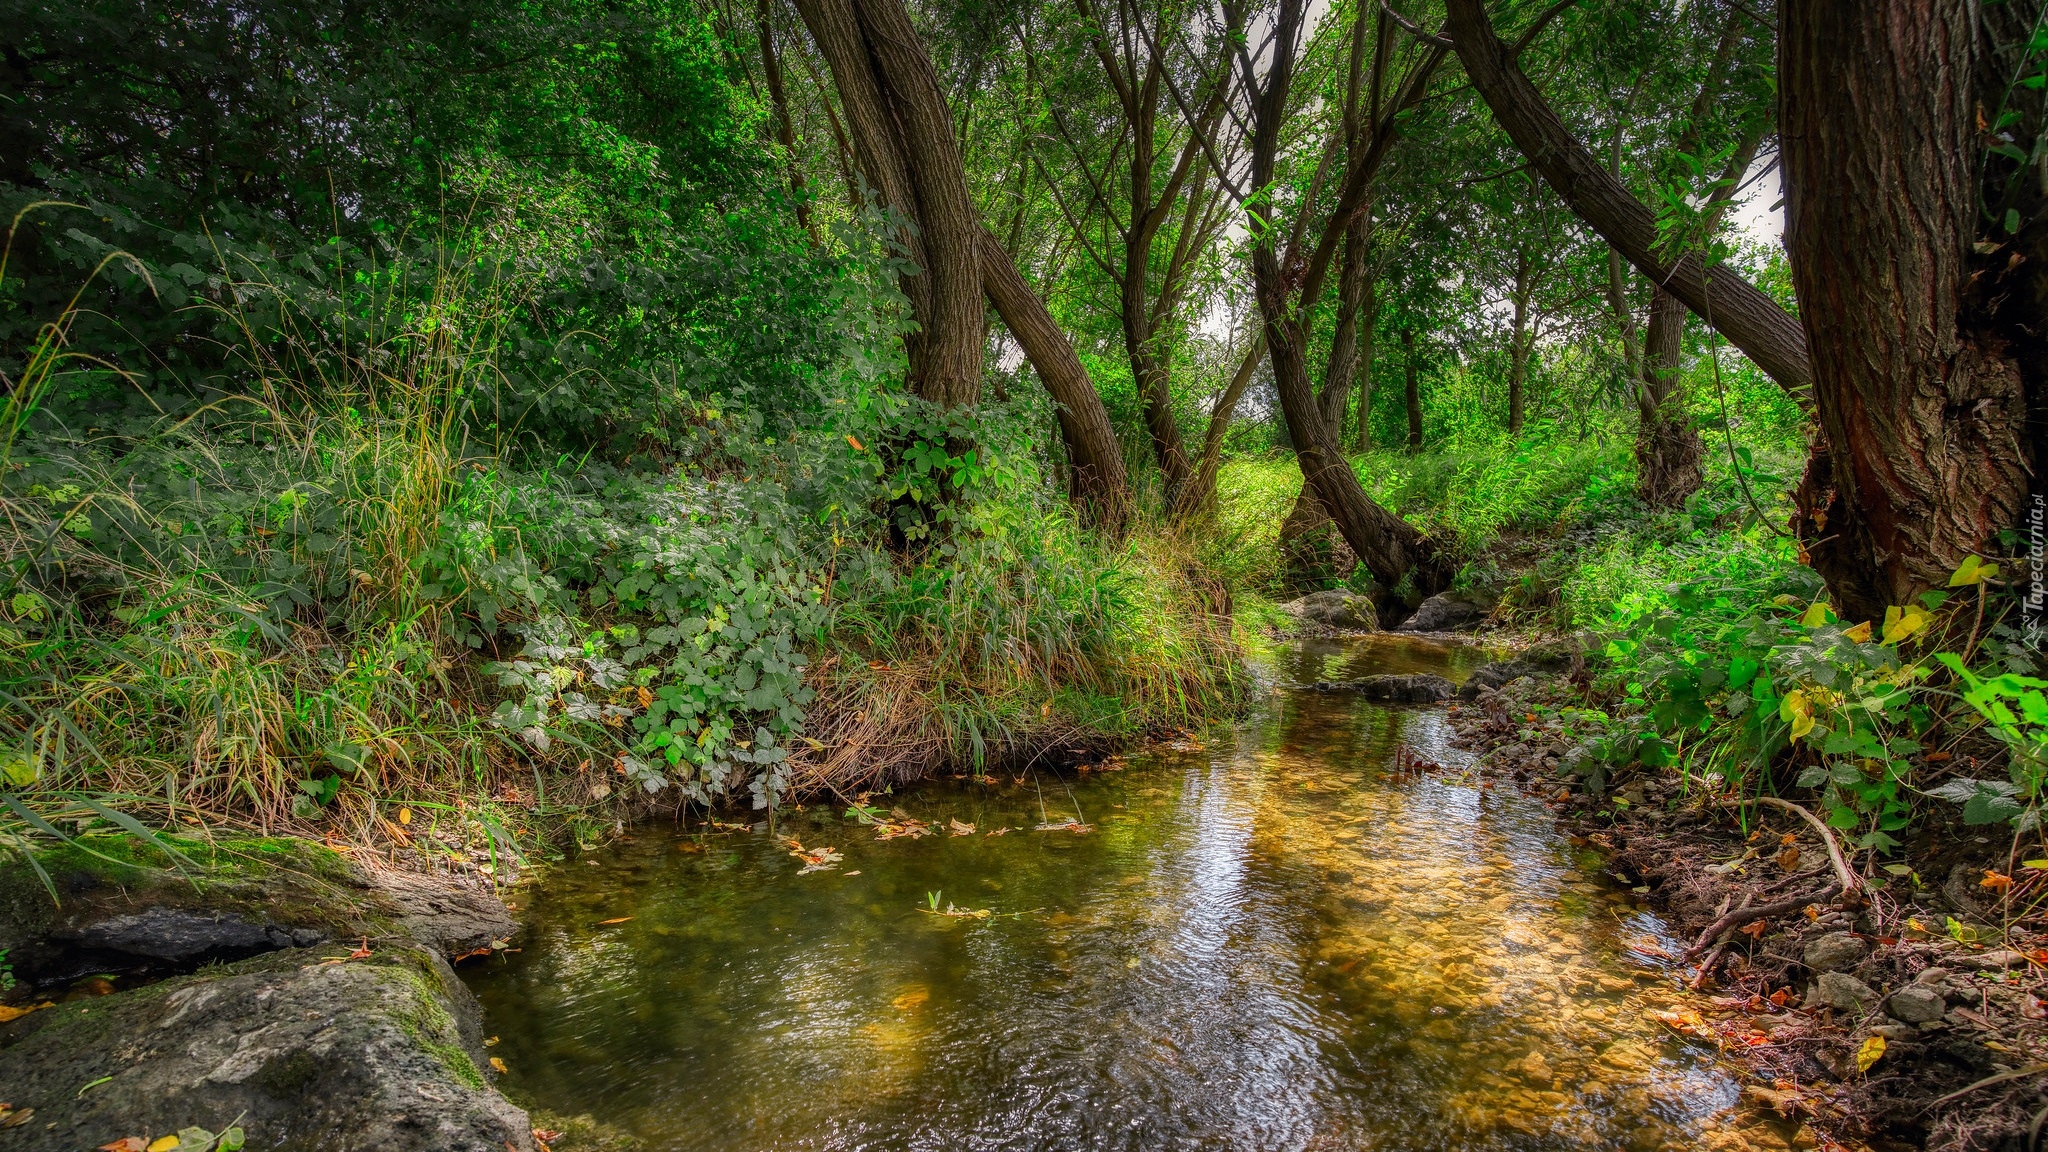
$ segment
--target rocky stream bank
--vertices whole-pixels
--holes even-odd
[[[458,880],[361,866],[340,854],[302,840],[178,841],[179,862],[125,837],[94,835],[0,865],[0,958],[9,985],[0,1001],[0,1152],[275,1149],[329,1152],[535,1152],[534,1122],[495,1090],[476,1005],[451,968],[453,959],[508,945],[516,925],[496,895]]]

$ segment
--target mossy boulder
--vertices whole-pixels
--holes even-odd
[[[218,1132],[233,1122],[246,1131],[249,1148],[286,1152],[498,1152],[534,1149],[526,1115],[491,1089],[474,1002],[436,951],[408,942],[374,947],[370,956],[352,958],[349,944],[279,951],[108,997],[68,1001],[0,1026],[0,1082],[10,1103],[34,1115],[0,1135],[6,1152],[73,1152],[133,1136],[150,1139],[194,1125]]]
[[[205,841],[183,837],[162,838],[177,860],[156,846],[122,835],[94,835],[0,862],[0,943],[19,980],[44,985],[95,972],[180,971],[208,961],[231,961],[282,948],[301,948],[332,940],[390,940],[407,937],[452,955],[512,934],[513,922],[495,897],[450,883],[402,874],[366,871],[323,845],[291,838],[252,838]]]

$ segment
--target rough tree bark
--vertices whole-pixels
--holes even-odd
[[[967,191],[964,169],[942,90],[901,0],[797,0],[798,10],[834,76],[861,167],[887,203],[906,215],[916,228],[901,237],[921,273],[906,278],[903,287],[920,330],[906,337],[910,385],[918,395],[946,407],[978,401],[986,333],[981,284],[980,227]]]
[[[984,231],[982,242],[982,273],[988,296],[1054,400],[1070,463],[1070,497],[1082,506],[1089,520],[1104,529],[1119,531],[1128,524],[1130,500],[1125,463],[1107,413],[1085,369],[1065,335],[994,237]]]
[[[1786,390],[1803,391],[1811,380],[1806,334],[1799,323],[1766,295],[1722,264],[1704,270],[1696,254],[1669,260],[1659,254],[1655,214],[1600,164],[1573,136],[1516,64],[1513,53],[1495,34],[1481,0],[1446,0],[1448,33],[1465,70],[1500,125],[1568,206],[1654,283],[1663,285],[1694,313],[1706,317],[1739,349]]]
[[[2031,461],[2024,370],[2008,341],[1967,308],[1979,216],[1978,41],[1969,0],[1787,0],[1780,10],[1780,121],[1787,193],[1787,244],[1813,358],[1814,392],[1828,443],[1802,482],[1796,526],[1845,619],[1871,618],[1944,581],[1951,570],[2019,520],[2028,494]]]
[[[1131,505],[1123,460],[1104,406],[1070,344],[1002,247],[982,228],[967,197],[965,174],[942,92],[901,0],[798,0],[799,12],[834,75],[860,167],[881,198],[917,226],[900,238],[924,274],[907,277],[903,286],[921,330],[906,339],[912,389],[944,407],[977,400],[985,338],[984,291],[1056,402],[1072,469],[1072,489],[1087,514],[1103,527],[1121,530]]]

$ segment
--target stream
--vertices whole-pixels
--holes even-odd
[[[873,802],[931,824],[934,835],[883,840],[835,804],[784,814],[773,833],[644,825],[629,839],[562,864],[522,896],[523,949],[466,970],[516,1101],[624,1129],[653,1149],[1683,1149],[1743,1146],[1725,1116],[1739,1093],[1710,1046],[1673,1035],[1651,1013],[1684,1005],[1670,960],[1684,946],[1589,854],[1574,850],[1540,801],[1467,779],[1442,708],[1384,707],[1299,686],[1379,672],[1433,672],[1458,679],[1488,657],[1481,649],[1377,636],[1288,643],[1265,666],[1271,694],[1247,719],[1085,771],[926,783]],[[805,875],[783,838],[844,855],[843,862]],[[1403,771],[1402,745],[1439,768]]]

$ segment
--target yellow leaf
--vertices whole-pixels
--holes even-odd
[[[1886,1048],[1885,1038],[1879,1035],[1872,1035],[1863,1041],[1856,1054],[1856,1064],[1858,1072],[1866,1072],[1884,1055]]]
[[[507,1072],[507,1066],[504,1061],[499,1057],[493,1056],[489,1058],[489,1063],[492,1069],[498,1073],[503,1074]]]
[[[1882,633],[1884,643],[1896,643],[1924,629],[1932,619],[1932,615],[1918,605],[1910,605],[1903,608],[1887,607]]]
[[[848,444],[856,451],[864,451],[864,446],[856,437],[851,434],[847,434],[845,438]]]
[[[167,1135],[158,1138],[147,1146],[147,1152],[167,1152],[178,1147],[180,1140],[176,1135]]]
[[[1996,574],[1997,565],[1985,565],[1979,556],[1972,555],[1964,560],[1948,581],[1948,586],[1952,588],[1981,584]]]
[[[8,1022],[38,1010],[51,1007],[52,1002],[44,1002],[20,1007],[16,1007],[0,1004],[0,1023]]]
[[[2034,870],[2048,870],[2048,859],[2038,859],[2036,860],[2028,860],[2022,862],[2022,866]]]
[[[1810,733],[1815,725],[1811,701],[1803,689],[1793,689],[1780,700],[1780,717],[1791,724],[1792,738],[1796,740]]]
[[[1828,611],[1825,604],[1816,602],[1807,609],[1801,620],[1801,626],[1808,628],[1818,628],[1827,622]]]
[[[408,826],[412,819],[412,810],[408,807],[401,807],[397,814],[398,823],[402,826]]]
[[[1844,635],[1853,642],[1860,643],[1868,643],[1872,637],[1872,622],[1865,621],[1845,631]]]

